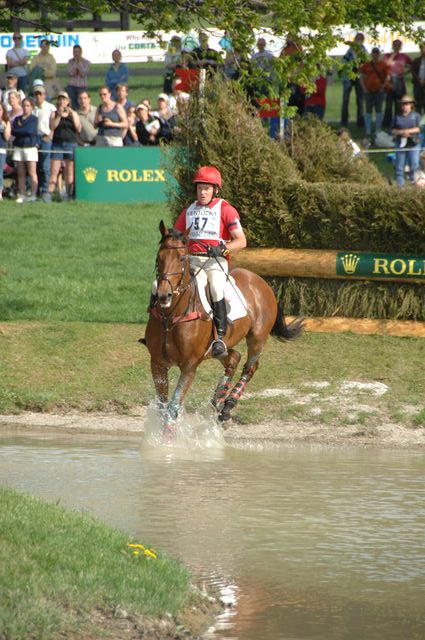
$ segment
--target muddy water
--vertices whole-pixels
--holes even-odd
[[[93,514],[100,519],[129,532],[136,541],[151,544],[182,559],[206,584],[218,586],[235,604],[205,637],[211,640],[360,640],[422,640],[425,636],[425,454],[421,452],[293,446],[278,447],[225,445],[218,437],[203,447],[156,448],[134,437],[22,436],[15,432],[0,436],[0,482]]]

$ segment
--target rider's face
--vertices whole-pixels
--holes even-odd
[[[214,193],[214,187],[212,184],[204,183],[197,183],[197,198],[200,204],[206,205],[210,202],[213,197]]]

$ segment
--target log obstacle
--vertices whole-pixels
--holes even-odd
[[[232,267],[243,267],[265,277],[291,277],[367,280],[425,283],[425,257],[393,254],[345,251],[301,249],[260,248],[246,249],[232,256]]]
[[[331,333],[349,332],[357,334],[372,335],[382,335],[402,337],[418,337],[425,338],[425,322],[396,320],[373,319],[363,318],[348,318],[340,317],[318,318],[313,317],[304,319],[305,331]],[[296,318],[293,316],[286,316],[286,321],[289,322]]]
[[[290,277],[393,281],[425,284],[425,257],[359,252],[339,252],[331,250],[283,249],[277,248],[245,249],[232,257],[231,267],[240,267],[248,269],[264,277]],[[425,322],[380,319],[333,317],[326,318],[305,318],[305,331],[320,332],[349,332],[368,335],[383,335],[405,337],[425,337]],[[294,318],[288,317],[288,321]]]

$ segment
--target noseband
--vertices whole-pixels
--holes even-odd
[[[178,246],[168,247],[161,247],[161,250],[167,250],[174,251],[179,249],[183,249],[186,251],[185,255],[180,257],[181,263],[181,270],[174,272],[168,272],[158,273],[158,257],[157,260],[157,280],[158,284],[162,281],[167,282],[171,290],[173,297],[182,294],[186,289],[188,285],[187,284],[183,286],[183,281],[189,267],[189,256],[187,252],[187,246],[183,244]],[[175,289],[170,279],[171,276],[177,276],[180,275],[180,278]]]

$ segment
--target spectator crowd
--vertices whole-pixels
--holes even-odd
[[[243,76],[246,88],[272,138],[279,138],[280,126],[280,88],[275,71],[275,59],[292,56],[299,67],[303,65],[303,49],[290,34],[278,57],[268,50],[265,38],[258,38],[255,52],[246,59],[234,50],[226,33],[220,42],[221,53],[210,47],[208,34],[200,33],[198,42],[172,36],[165,54],[163,92],[159,94],[155,106],[142,96],[136,103],[129,99],[128,87],[129,71],[118,48],[112,52],[112,60],[95,100],[88,90],[90,63],[84,56],[80,45],[75,45],[67,67],[67,85],[62,87],[57,77],[57,64],[50,50],[51,42],[46,38],[40,39],[40,52],[31,58],[20,33],[14,33],[13,46],[6,54],[6,69],[5,85],[0,94],[0,199],[3,192],[3,178],[5,171],[14,172],[16,202],[43,200],[49,202],[57,189],[65,200],[74,195],[74,155],[76,146],[122,147],[159,145],[172,141],[176,124],[176,117],[199,82],[200,70],[204,69],[206,74],[219,72],[230,81]],[[403,52],[401,39],[393,40],[391,52],[383,55],[377,46],[367,53],[364,34],[358,32],[343,57],[341,127],[344,132],[348,126],[350,97],[354,89],[356,100],[356,120],[372,145],[385,128],[394,138],[399,152],[396,159],[396,180],[401,187],[404,183],[405,165],[409,165],[409,179],[414,181],[420,170],[420,147],[421,115],[425,110],[425,44],[420,47],[420,56],[414,59]],[[326,107],[327,76],[318,69],[308,89],[288,80],[289,98],[286,103],[300,115],[310,114],[323,119]],[[415,97],[407,96],[406,77],[411,72]]]
[[[176,115],[188,97],[187,93],[177,88],[174,79],[168,93],[160,93],[154,106],[143,96],[137,104],[129,99],[128,84],[129,71],[117,49],[112,52],[112,63],[106,73],[104,86],[99,87],[95,101],[88,90],[89,61],[84,58],[81,46],[75,44],[72,57],[68,63],[68,81],[64,89],[58,80],[56,61],[50,51],[50,41],[44,38],[40,42],[40,52],[30,60],[29,52],[22,47],[22,34],[13,34],[13,47],[6,54],[5,86],[0,91],[0,199],[3,199],[4,175],[12,174],[14,178],[14,194],[17,203],[34,202],[39,198],[48,203],[58,189],[64,201],[74,196],[74,157],[76,146],[116,147],[131,146],[150,146],[168,143],[172,140]]]

